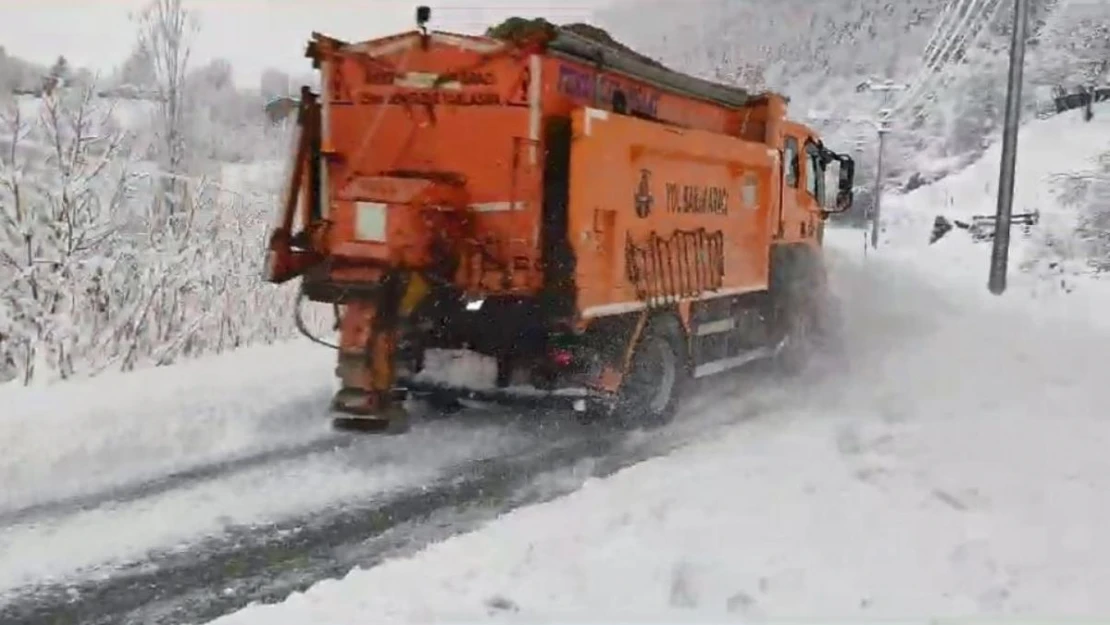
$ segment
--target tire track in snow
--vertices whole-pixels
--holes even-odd
[[[435,482],[389,494],[379,500],[315,513],[269,525],[236,527],[225,536],[202,541],[183,553],[157,553],[149,561],[115,573],[107,579],[43,588],[15,599],[0,610],[0,620],[6,624],[76,622],[84,623],[163,622],[210,618],[253,600],[277,599],[295,588],[288,587],[290,570],[294,579],[312,581],[346,572],[334,555],[344,547],[380,537],[392,528],[417,523],[441,510],[464,506],[482,506],[502,499],[540,473],[592,455],[604,455],[616,441],[612,437],[581,435],[565,438],[554,434],[550,444],[539,445],[521,453],[466,462]],[[131,614],[170,602],[159,619]],[[203,597],[195,606],[181,605],[175,599],[197,600],[196,595]],[[224,589],[236,589],[229,596]]]
[[[154,478],[83,494],[55,499],[0,513],[0,526],[31,523],[48,518],[90,510],[108,504],[124,504],[155,496],[196,483],[221,477],[265,465],[307,456],[332,449],[347,448],[355,442],[351,439],[337,434],[323,437],[303,444],[278,447],[168,473]]]
[[[757,386],[766,385],[766,373],[757,365],[744,374],[724,376],[699,383],[716,390],[689,405],[675,425],[650,432],[625,432],[596,427],[583,427],[554,414],[535,419],[516,415],[487,415],[477,421],[504,421],[504,427],[525,430],[531,441],[524,452],[468,461],[444,471],[444,477],[427,484],[387,494],[378,501],[363,501],[269,524],[237,527],[221,537],[202,541],[184,552],[155,554],[143,563],[116,572],[106,579],[40,587],[17,597],[0,610],[0,620],[7,625],[35,625],[58,622],[167,624],[205,621],[254,602],[277,601],[322,579],[341,577],[355,567],[367,567],[469,529],[517,507],[549,500],[576,490],[588,479],[604,477],[631,465],[669,452],[707,434],[707,428],[725,427],[763,414],[755,407],[712,419],[696,418],[707,407],[735,397],[756,395]]]
[[[245,453],[176,470],[131,482],[115,485],[89,492],[55,498],[8,510],[0,510],[0,527],[32,523],[50,518],[92,510],[108,504],[121,505],[188,487],[193,484],[224,477],[267,465],[303,458],[328,451],[340,451],[366,440],[366,435],[346,432],[332,432],[303,443],[282,445]],[[481,414],[489,412],[477,409],[472,411]],[[321,413],[320,420],[327,419],[326,413]],[[479,415],[468,415],[473,418]]]

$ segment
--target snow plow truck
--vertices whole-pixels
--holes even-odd
[[[372,431],[403,431],[407,426],[406,398],[421,398],[448,412],[469,400],[561,406],[584,418],[642,427],[667,422],[690,380],[768,358],[792,367],[803,362],[825,323],[826,282],[820,242],[826,217],[852,205],[853,159],[827,149],[813,130],[786,118],[787,99],[775,93],[755,93],[680,73],[623,46],[595,27],[513,18],[480,37],[429,30],[430,9],[419,6],[414,30],[354,44],[314,33],[305,53],[321,76],[318,90],[302,87],[295,112],[298,137],[279,223],[269,237],[265,280],[279,284],[300,277],[300,299],[335,305],[339,388],[331,402],[335,427]],[[489,384],[459,384],[426,375],[427,350],[469,350],[496,364]],[[825,202],[826,170],[837,185],[834,201]]]

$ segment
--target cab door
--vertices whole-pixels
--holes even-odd
[[[781,200],[779,204],[779,216],[775,239],[798,240],[800,233],[798,222],[805,200],[805,190],[803,184],[801,143],[797,135],[787,134],[783,137],[782,166]]]
[[[812,137],[807,137],[804,144],[803,153],[803,179],[804,193],[800,199],[806,239],[820,239],[823,222],[822,213],[826,205],[826,174],[819,146]]]

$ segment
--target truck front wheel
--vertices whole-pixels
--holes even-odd
[[[796,375],[803,372],[813,357],[816,346],[817,321],[815,317],[815,311],[809,301],[804,298],[797,298],[788,305],[783,315],[783,342],[773,360],[781,372],[790,375]]]

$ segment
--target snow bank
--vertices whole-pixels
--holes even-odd
[[[328,435],[330,425],[325,413],[333,386],[334,352],[301,340],[273,345],[245,348],[231,353],[184,362],[175,366],[145,369],[124,374],[111,374],[45,387],[0,386],[0,497],[0,513],[55,499],[129,483],[223,459],[309,441]]]
[[[956,291],[936,290],[916,269],[880,256],[863,260],[852,238],[834,232],[829,241],[842,250],[835,276],[846,307],[851,360],[845,374],[823,382],[743,426],[722,428],[707,442],[634,466],[565,498],[509,513],[481,530],[436,544],[419,554],[321,583],[274,606],[253,606],[214,621],[218,625],[305,623],[476,621],[512,616],[527,620],[682,620],[698,616],[859,618],[1014,613],[1088,614],[1110,610],[1110,599],[1102,590],[1110,580],[1110,545],[1101,529],[1110,521],[1110,457],[1105,452],[1110,432],[1105,412],[1110,393],[1100,369],[1110,338],[1079,324],[1030,326],[1029,317],[1016,307],[987,309]]]

